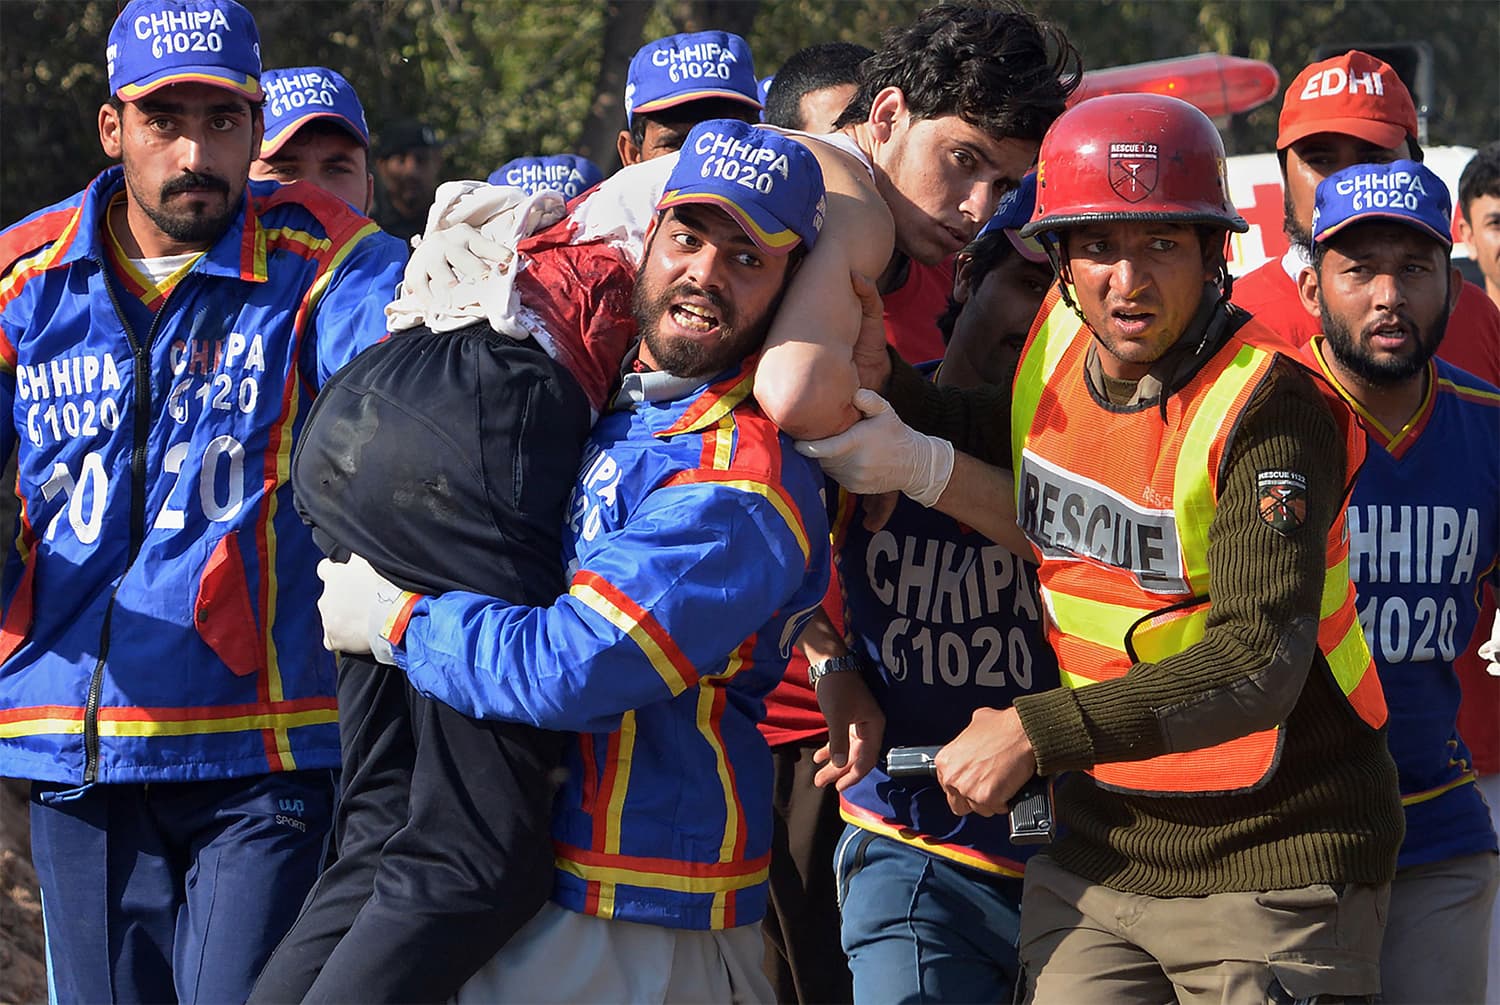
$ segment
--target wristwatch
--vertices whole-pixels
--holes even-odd
[[[809,664],[809,683],[815,690],[819,681],[825,676],[836,673],[859,670],[862,664],[861,659],[852,652],[841,656],[833,657]]]

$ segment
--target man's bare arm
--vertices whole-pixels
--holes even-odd
[[[756,377],[756,398],[769,417],[795,439],[817,439],[847,429],[860,415],[850,402],[860,380],[853,359],[855,343],[867,311],[851,282],[851,273],[875,278],[886,266],[894,250],[894,226],[891,215],[862,166],[844,152],[814,139],[804,142],[817,157],[824,174],[828,205],[819,239],[792,280],[771,327]]]
[[[1017,522],[1014,475],[1009,471],[980,461],[960,451],[955,451],[953,472],[933,508],[961,522],[1015,554],[1033,560],[1032,550]]]

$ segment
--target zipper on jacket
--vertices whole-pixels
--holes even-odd
[[[110,596],[102,624],[98,658],[90,680],[86,698],[84,724],[85,767],[83,780],[85,785],[97,782],[99,748],[98,713],[104,666],[108,656],[112,615],[118,590],[143,545],[145,530],[145,472],[152,405],[150,352],[161,318],[168,308],[164,301],[155,312],[145,343],[138,341],[119,303],[107,264],[102,265],[102,274],[106,291],[132,351],[136,386],[133,403],[134,439],[131,461],[131,495],[129,548],[126,566]]]

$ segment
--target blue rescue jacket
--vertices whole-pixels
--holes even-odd
[[[336,198],[308,185],[253,183],[227,232],[160,298],[111,262],[105,215],[124,185],[122,168],[112,167],[76,195],[0,233],[0,393],[13,422],[0,425],[0,457],[17,452],[21,516],[0,589],[0,774],[73,784],[197,780],[339,764],[333,659],[321,646],[315,567],[320,556],[293,508],[288,472],[292,446],[322,380],[385,331],[383,310],[400,280],[406,248]]]
[[[475,717],[508,719],[581,734],[567,756],[553,821],[556,872],[553,899],[563,907],[596,916],[688,929],[717,929],[757,923],[764,914],[772,828],[770,751],[755,724],[764,716],[764,697],[780,680],[793,643],[824,594],[829,574],[828,533],[817,466],[799,455],[750,399],[753,365],[747,365],[675,400],[649,401],[604,415],[589,438],[564,533],[564,553],[572,573],[569,592],[547,608],[522,607],[460,592],[417,601],[396,656],[418,690]]]

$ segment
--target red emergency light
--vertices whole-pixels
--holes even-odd
[[[1212,118],[1249,111],[1274,98],[1279,90],[1279,75],[1271,64],[1253,59],[1210,53],[1140,63],[1085,72],[1079,87],[1070,98],[1070,104],[1092,97],[1123,93],[1152,93],[1176,97],[1191,103]]]

